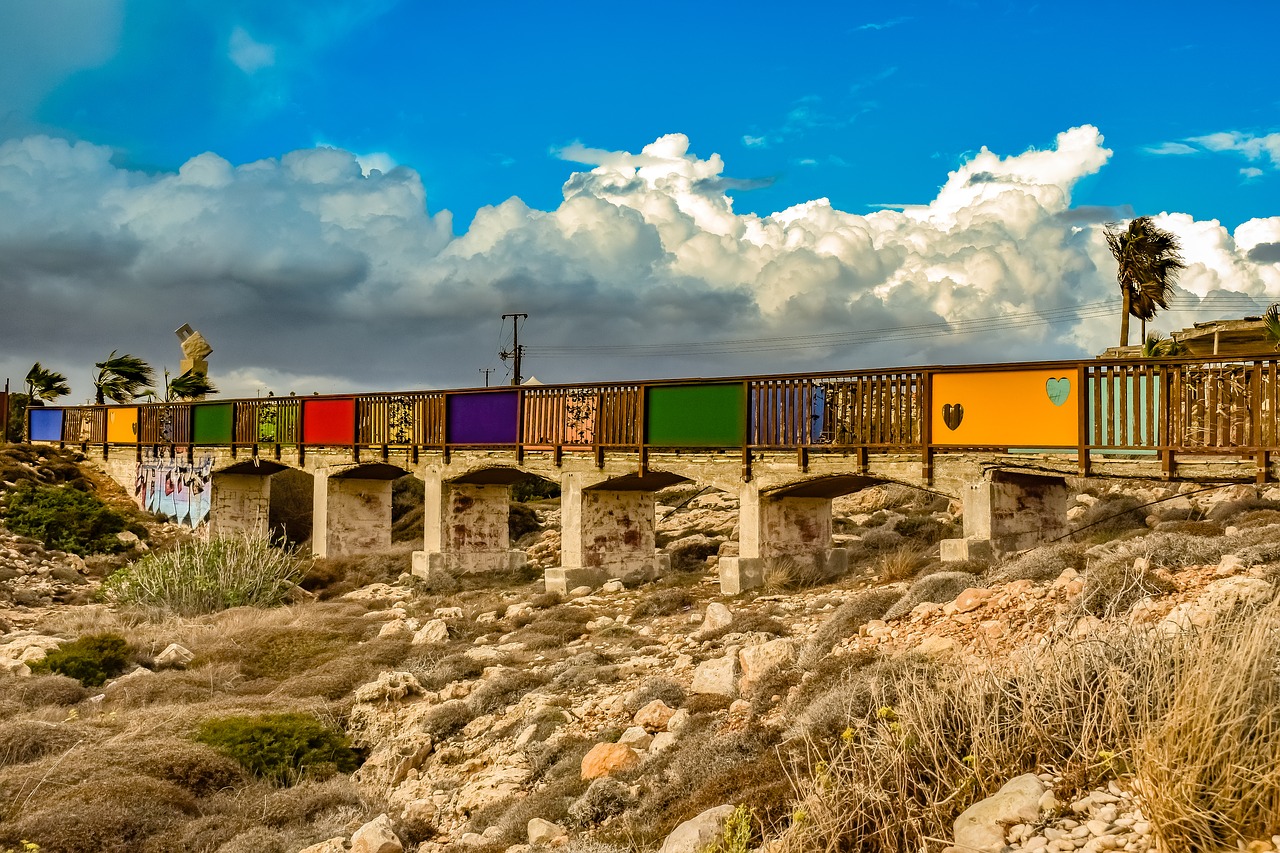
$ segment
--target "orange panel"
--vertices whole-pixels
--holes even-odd
[[[932,378],[932,442],[939,445],[1022,447],[1041,448],[1078,445],[1079,420],[1077,376],[1073,370],[940,373]]]
[[[118,408],[112,407],[107,410],[107,442],[112,443],[123,443],[130,444],[138,442],[138,407],[128,407]]]

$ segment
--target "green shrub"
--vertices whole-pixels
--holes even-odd
[[[83,556],[96,553],[115,553],[126,549],[116,536],[128,527],[125,517],[91,494],[69,486],[38,486],[23,482],[11,495],[4,520],[11,532],[40,540],[46,547]]]
[[[210,613],[238,606],[271,606],[281,603],[305,575],[308,562],[292,551],[272,547],[268,541],[246,537],[233,537],[207,541],[194,541],[180,548],[158,554],[153,553],[113,574],[104,585],[104,595],[111,601],[156,607],[182,615]]]
[[[560,497],[561,491],[559,484],[536,476],[532,476],[514,484],[511,488],[511,502],[526,502]]]
[[[239,762],[246,770],[263,779],[280,784],[292,784],[305,777],[322,778],[337,772],[352,772],[358,765],[357,755],[351,748],[345,734],[325,726],[312,716],[300,713],[286,713],[251,717],[241,716],[213,719],[204,722],[197,731],[196,740],[219,750]]]
[[[78,679],[84,686],[98,686],[122,673],[129,661],[128,646],[124,638],[116,634],[105,633],[87,635],[50,652],[41,660],[31,664],[32,673],[55,673]]]

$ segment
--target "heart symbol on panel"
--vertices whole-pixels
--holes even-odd
[[[1046,392],[1051,402],[1056,406],[1060,406],[1064,404],[1068,398],[1070,393],[1070,380],[1064,377],[1062,378],[1051,378],[1046,381]]]
[[[962,405],[958,404],[945,404],[942,409],[943,421],[949,429],[954,430],[958,428],[963,418],[964,411]]]

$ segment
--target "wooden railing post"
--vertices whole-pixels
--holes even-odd
[[[1078,437],[1078,445],[1077,449],[1079,473],[1081,477],[1088,477],[1090,473],[1090,436],[1091,412],[1089,388],[1089,366],[1083,362],[1078,365],[1077,375]]]
[[[933,481],[932,407],[932,393],[933,371],[926,370],[921,373],[920,384],[920,437],[922,452],[922,466],[921,475],[925,485],[932,485]]]

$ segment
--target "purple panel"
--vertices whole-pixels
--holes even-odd
[[[502,391],[452,395],[448,397],[447,426],[447,442],[453,444],[517,444],[518,391]]]

